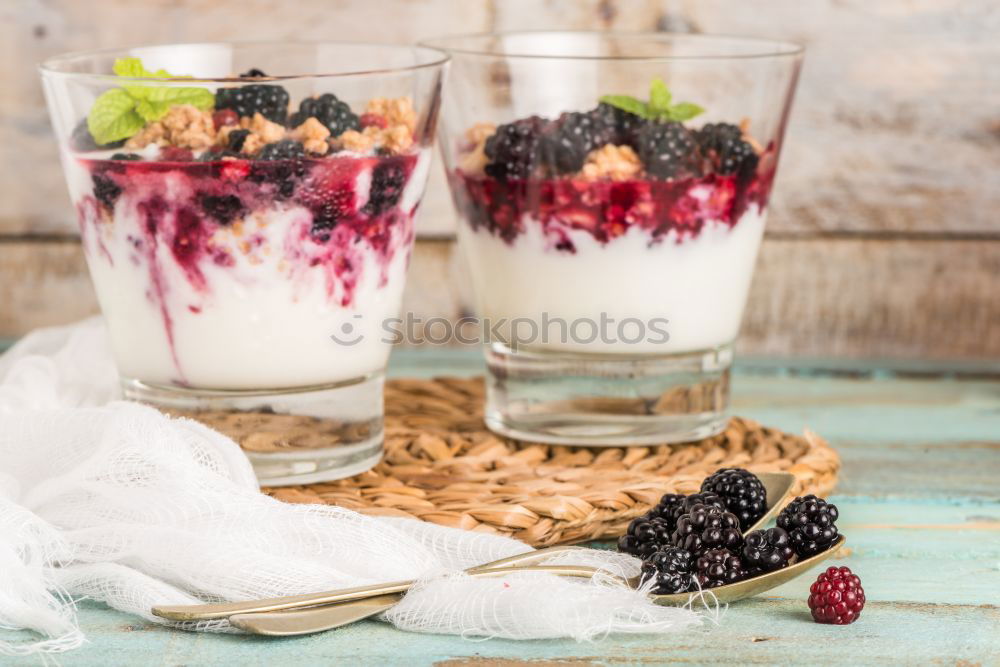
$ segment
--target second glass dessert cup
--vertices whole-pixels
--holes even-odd
[[[263,484],[307,483],[346,477],[371,468],[382,457],[383,373],[390,349],[381,325],[398,314],[414,236],[414,217],[426,183],[447,56],[433,49],[344,43],[259,43],[251,44],[185,44],[66,55],[42,65],[43,80],[90,272],[109,330],[125,396],[208,423],[240,441]]]
[[[726,424],[733,352],[762,235],[780,149],[801,60],[800,46],[757,39],[657,34],[528,32],[450,37],[426,42],[452,54],[451,82],[445,98],[441,135],[453,196],[460,215],[458,234],[484,332],[501,331],[500,340],[487,340],[487,425],[497,433],[525,440],[559,444],[603,446],[687,441],[717,434]]]

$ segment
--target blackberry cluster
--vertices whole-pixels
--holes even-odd
[[[619,551],[645,560],[663,547],[670,545],[670,527],[663,519],[651,518],[644,515],[635,519],[629,524],[626,534],[619,538],[617,546]]]
[[[808,495],[803,497],[798,497],[782,510],[776,521],[777,525],[788,533],[792,548],[799,557],[809,557],[826,550],[838,538],[838,530],[835,523],[839,516],[837,507],[813,495]]]
[[[238,153],[242,150],[247,137],[251,134],[249,129],[238,129],[230,132],[227,139],[227,148]]]
[[[646,514],[651,518],[659,518],[671,525],[671,532],[675,526],[676,522],[675,512],[682,508],[688,496],[680,494],[665,494],[661,498],[657,505],[653,506]]]
[[[547,165],[557,174],[573,173],[581,169],[589,152],[615,140],[615,128],[604,119],[592,112],[571,112],[562,114],[551,132],[547,133],[544,138],[544,148]]]
[[[271,121],[284,124],[287,118],[290,98],[288,92],[282,86],[261,84],[255,84],[230,88],[220,88],[216,94],[216,110],[231,109],[241,116],[252,116],[258,112]],[[257,69],[252,69],[240,75],[240,78],[261,78],[267,75]]]
[[[650,580],[655,582],[650,592],[660,595],[667,595],[686,592],[692,588],[693,578],[691,571],[692,561],[691,554],[686,550],[674,547],[666,546],[656,551],[644,561],[642,565],[640,581],[642,585]]]
[[[759,479],[749,471],[737,468],[726,468],[719,470],[705,479],[701,486],[701,491],[715,493],[725,501],[726,509],[736,515],[740,520],[741,529],[747,530],[767,512],[767,501],[765,488]]]
[[[362,211],[369,215],[376,216],[393,207],[398,203],[403,191],[406,181],[406,173],[401,165],[390,161],[384,161],[377,166],[373,172],[369,198]]]
[[[746,575],[740,557],[728,549],[724,548],[716,548],[704,552],[696,559],[694,569],[694,576],[702,589],[713,588],[742,580]]]
[[[240,198],[235,195],[211,195],[203,194],[199,199],[199,203],[206,214],[216,219],[220,224],[227,225],[244,213],[244,206]]]
[[[545,120],[537,116],[515,121],[515,122],[498,126],[495,132],[486,142],[484,150],[489,162],[485,167],[485,172],[490,176],[499,180],[520,179],[529,177],[540,162],[543,130],[545,125]]]
[[[108,208],[112,208],[123,190],[113,179],[106,175],[95,171],[92,176],[93,188],[93,193],[96,200]]]
[[[613,137],[612,142],[618,145],[629,145],[635,150],[638,146],[637,138],[640,130],[647,125],[648,121],[637,115],[616,107],[601,102],[596,108],[590,112],[599,122],[613,129]]]
[[[742,554],[743,562],[750,576],[781,569],[787,566],[794,555],[787,532],[781,528],[776,527],[771,529],[755,531],[746,536]]]
[[[298,111],[292,115],[289,121],[289,126],[296,127],[311,117],[315,117],[320,122],[331,132],[331,136],[336,137],[348,130],[361,130],[360,118],[351,109],[347,103],[340,100],[332,93],[326,93],[319,96],[301,100]]]
[[[649,123],[640,129],[636,138],[638,155],[649,174],[658,178],[667,179],[695,172],[696,166],[697,146],[692,132],[679,123],[668,122],[666,123]]]
[[[260,151],[257,159],[266,161],[271,160],[282,160],[306,157],[303,145],[299,142],[293,140],[286,139],[265,145]]]
[[[743,545],[743,537],[740,531],[738,517],[719,508],[701,504],[697,504],[677,520],[676,528],[671,536],[671,542],[674,546],[683,548],[698,556],[711,549],[722,548],[737,550]]]
[[[711,160],[713,169],[720,174],[727,174],[738,173],[742,176],[750,176],[756,168],[759,158],[751,145],[742,139],[742,130],[737,126],[726,123],[713,123],[704,126],[696,132],[696,138],[699,149],[703,155]]]

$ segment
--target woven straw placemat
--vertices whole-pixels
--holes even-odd
[[[834,488],[840,465],[838,454],[821,437],[809,432],[799,436],[762,426],[748,419],[733,418],[723,434],[688,444],[597,449],[522,443],[494,435],[482,422],[483,380],[444,377],[431,380],[398,379],[387,382],[385,458],[373,471],[335,482],[266,489],[272,496],[288,502],[333,504],[368,514],[404,516],[470,530],[509,535],[536,547],[620,536],[631,519],[647,511],[666,492],[695,493],[704,477],[721,467],[738,466],[754,471],[790,471],[798,478],[796,493],[826,494]]]

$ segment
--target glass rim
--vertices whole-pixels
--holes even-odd
[[[761,59],[774,58],[799,58],[804,52],[805,46],[792,41],[742,35],[722,34],[699,34],[668,32],[640,31],[547,30],[540,29],[457,34],[419,40],[416,45],[465,56],[496,57],[532,60],[664,62]],[[704,53],[688,55],[590,55],[514,52],[506,53],[494,48],[453,48],[447,44],[467,40],[484,40],[507,37],[528,36],[546,36],[587,36],[600,39],[621,38],[651,42],[681,40],[706,44],[737,41],[749,45],[758,45],[761,50],[751,50],[745,53],[732,53],[712,52],[708,50]]]
[[[420,43],[410,44],[396,44],[381,42],[338,40],[308,40],[302,41],[260,40],[256,41],[229,41],[173,42],[126,47],[71,51],[52,56],[39,63],[37,67],[43,76],[51,76],[121,82],[152,83],[242,83],[247,85],[264,81],[280,81],[341,78],[372,75],[402,73],[444,67],[452,58],[447,51]],[[280,75],[271,75],[250,80],[236,76],[228,77],[124,77],[109,73],[104,74],[68,71],[62,67],[70,63],[111,56],[129,57],[136,50],[158,48],[185,47],[203,47],[208,46],[248,47],[289,46],[301,47],[324,46],[372,47],[397,51],[408,51],[421,50],[438,55],[427,62],[395,67],[381,67],[340,72]]]

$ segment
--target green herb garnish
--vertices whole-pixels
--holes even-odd
[[[135,134],[149,122],[160,120],[173,105],[190,104],[202,110],[214,107],[214,94],[206,88],[190,87],[145,86],[130,84],[104,92],[95,100],[87,119],[88,128],[96,143],[101,145],[128,138]],[[113,71],[119,76],[133,78],[191,78],[187,77],[174,77],[162,69],[152,73],[143,67],[140,58],[125,58],[115,60]]]
[[[651,83],[648,103],[628,95],[606,95],[599,98],[601,102],[650,120],[684,122],[706,111],[700,106],[690,102],[683,102],[672,104],[672,95],[662,78],[656,78]]]

